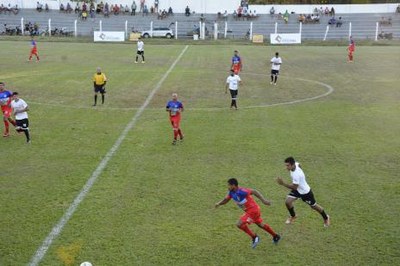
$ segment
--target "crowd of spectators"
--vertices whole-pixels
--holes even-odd
[[[113,4],[109,4],[106,2],[101,1],[100,3],[96,3],[96,1],[92,0],[88,0],[86,1],[76,2],[74,9],[71,2],[66,3],[68,4],[60,3],[59,12],[66,13],[70,13],[74,12],[80,18],[83,20],[87,20],[87,18],[94,18],[98,15],[102,15],[105,17],[109,17],[111,13],[111,15],[128,15],[135,16],[139,13],[143,16],[152,15],[156,15],[160,19],[166,18],[168,16],[173,15],[173,10],[170,6],[168,10],[164,9],[162,11],[159,7],[160,0],[133,0],[131,5]],[[36,7],[37,12],[49,11],[49,8],[47,4],[45,4],[45,8],[38,0]],[[148,5],[149,1],[153,2]]]
[[[12,7],[10,3],[6,6],[5,7],[2,3],[0,6],[0,14],[4,13],[5,14],[9,14],[13,13],[15,15],[19,13],[19,8],[17,4],[16,4],[13,6]]]

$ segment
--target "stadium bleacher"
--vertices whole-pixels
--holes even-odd
[[[4,33],[5,29],[4,23],[11,27],[21,26],[21,18],[24,18],[24,24],[29,22],[34,23],[38,23],[40,27],[40,32],[44,32],[47,28],[49,19],[51,19],[51,25],[52,29],[65,27],[69,31],[74,32],[74,21],[77,20],[77,36],[91,36],[94,30],[100,30],[100,21],[102,21],[102,31],[125,31],[125,24],[127,20],[128,32],[135,31],[149,30],[151,22],[153,20],[153,26],[169,27],[175,31],[175,23],[178,22],[178,38],[192,38],[188,33],[193,31],[193,29],[199,26],[200,14],[195,14],[189,17],[183,14],[176,14],[160,20],[156,15],[152,15],[144,16],[140,13],[135,16],[122,14],[118,15],[110,15],[108,19],[102,15],[98,15],[94,18],[88,18],[84,22],[73,12],[69,14],[55,10],[51,10],[48,12],[38,12],[33,9],[21,9],[17,15],[0,13],[0,32]],[[349,24],[351,21],[352,29],[352,35],[357,39],[374,39],[376,31],[376,23],[381,21],[382,17],[391,18],[390,24],[386,24],[382,23],[379,27],[379,32],[391,33],[394,39],[400,39],[400,15],[394,14],[364,14],[336,14],[336,19],[341,15],[343,23],[341,27],[329,26],[329,30],[327,36],[327,40],[338,40],[347,38],[349,31]],[[265,14],[260,14],[256,20],[237,20],[230,16],[228,17],[227,24],[228,33],[226,38],[244,39],[250,27],[251,22],[253,25],[253,34],[261,34],[268,38],[270,33],[275,33],[275,23],[277,23],[277,29],[278,33],[298,33],[300,28],[298,20],[298,14],[292,14],[289,18],[288,24],[276,16],[272,16]],[[323,40],[328,24],[330,16],[321,16],[320,23],[302,25],[302,39],[317,40]],[[225,19],[218,18],[217,14],[204,14],[205,23],[209,34],[208,38],[213,38],[214,23],[218,23],[219,38],[224,37]]]

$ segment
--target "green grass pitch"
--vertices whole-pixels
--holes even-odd
[[[346,63],[346,47],[298,46],[276,47],[226,44],[222,45],[190,45],[166,79],[67,224],[49,248],[40,265],[78,265],[85,260],[97,265],[232,265],[237,264],[260,265],[400,265],[399,193],[400,131],[399,79],[400,59],[398,47],[358,46],[355,55],[355,64]],[[40,63],[28,62],[29,42],[2,41],[0,52],[0,80],[6,82],[9,89],[17,91],[29,105],[32,140],[30,145],[25,144],[24,137],[13,132],[11,137],[0,139],[1,172],[0,179],[0,265],[26,265],[67,209],[143,103],[185,47],[181,44],[164,46],[145,44],[146,64],[133,64],[136,44],[51,43],[39,42]],[[251,226],[261,237],[261,244],[255,249],[250,249],[250,238],[234,226],[242,213],[232,202],[214,211],[213,205],[226,195],[228,177],[238,177],[241,186],[259,189],[273,203],[271,207],[261,206],[263,217],[283,238],[279,245],[273,245],[269,236],[255,226]],[[275,179],[278,175],[290,180],[282,160],[291,155],[301,162],[317,200],[331,216],[332,226],[325,230],[320,216],[299,200],[295,206],[299,218],[294,225],[286,226],[284,222],[288,214],[283,202],[288,191],[276,184]],[[186,137],[184,143],[172,147],[172,131],[164,107],[172,92],[177,92],[186,107],[181,126]],[[234,49],[238,49],[244,61],[237,112],[229,109],[230,100],[224,87]],[[93,108],[92,77],[99,65],[109,78],[105,105]],[[278,50],[283,60],[278,86],[269,85],[270,59]],[[328,92],[331,86],[334,91],[325,97],[296,103]]]

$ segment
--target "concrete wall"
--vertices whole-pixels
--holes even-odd
[[[197,13],[215,13],[227,11],[230,15],[238,6],[241,0],[159,0],[159,5],[161,9],[167,9],[171,6],[175,13],[184,13],[185,7],[189,6],[191,10]],[[328,8],[334,7],[337,13],[345,14],[346,13],[394,13],[398,4],[360,4],[358,5],[328,5]],[[311,13],[315,7],[320,8],[320,5],[251,5],[250,10],[256,10],[258,14],[268,14],[271,7],[274,6],[276,13],[284,13],[287,9],[289,12],[302,13]],[[26,8],[36,8],[36,2],[38,1],[43,4],[47,3],[51,9],[58,9],[61,2],[65,4],[69,2],[68,0],[0,0],[0,4],[8,5],[9,3],[12,5],[18,4],[19,7]],[[102,0],[104,2],[108,2],[109,4],[116,3],[130,6],[134,0]],[[146,0],[146,4],[149,6],[153,5],[154,0]],[[138,7],[140,0],[135,0]],[[75,7],[75,3],[72,3],[72,7]],[[101,1],[97,0],[98,4]],[[325,10],[326,5],[323,6]]]

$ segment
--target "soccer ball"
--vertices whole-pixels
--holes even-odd
[[[89,262],[84,262],[79,265],[81,266],[94,266]]]

